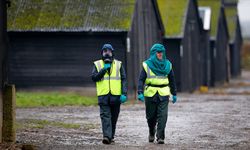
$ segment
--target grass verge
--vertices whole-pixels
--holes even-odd
[[[50,121],[45,120],[41,120],[29,119],[30,120],[26,120],[18,121],[16,124],[16,128],[19,129],[31,129],[33,128],[42,129],[48,126],[59,127],[57,128],[73,129],[78,129],[82,126],[79,124],[72,124],[60,122]]]
[[[88,97],[82,96],[78,94],[74,93],[66,93],[48,92],[17,92],[16,95],[16,106],[20,108],[31,107],[41,107],[60,106],[87,106],[96,105],[98,104],[97,97]]]

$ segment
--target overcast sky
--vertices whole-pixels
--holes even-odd
[[[240,21],[242,29],[242,33],[243,37],[250,39],[250,0],[240,0],[238,5],[238,9]]]

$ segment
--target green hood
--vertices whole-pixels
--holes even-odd
[[[154,44],[151,49],[150,52],[150,58],[146,60],[146,63],[155,75],[160,76],[164,76],[168,75],[171,69],[171,65],[170,61],[166,58],[166,51],[163,45],[161,44]],[[163,59],[161,60],[158,59],[156,55],[157,52],[162,52],[163,54]]]

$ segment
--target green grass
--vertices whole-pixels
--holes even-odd
[[[72,93],[67,93],[47,92],[17,92],[16,95],[16,106],[19,107],[40,107],[59,106],[84,106],[97,105],[98,102],[97,97],[88,97],[82,96],[78,94]]]
[[[12,6],[8,10],[8,30],[51,30],[55,29],[59,30],[66,29],[72,29],[72,30],[80,28],[98,28],[107,29],[129,30],[131,27],[135,4],[136,0],[94,0],[96,1],[88,0],[76,0],[72,1],[62,0],[51,0],[47,1],[41,0],[30,0],[26,1],[18,0],[11,0]]]
[[[50,28],[60,27],[61,23],[61,18],[63,17],[65,9],[67,5],[67,1],[65,0],[52,0],[42,3],[42,7],[43,6],[39,14],[39,18],[36,25],[42,28]],[[36,5],[36,3],[33,3],[33,5]]]
[[[44,120],[40,120],[31,119],[27,120],[24,120],[20,122],[17,122],[16,124],[16,128],[18,129],[22,129],[33,128],[42,129],[48,126],[53,126],[53,127],[69,129],[78,129],[82,126],[79,124],[72,124],[60,122],[50,121]]]
[[[165,32],[165,36],[177,36],[181,34],[182,33],[184,17],[185,17],[185,12],[187,8],[188,0],[157,0],[158,5],[160,13],[164,26]]]
[[[212,36],[216,36],[217,28],[218,20],[220,9],[220,5],[221,1],[219,0],[198,0],[198,5],[201,6],[206,7],[210,7],[212,12],[211,13],[211,34]]]

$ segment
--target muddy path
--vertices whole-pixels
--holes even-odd
[[[159,145],[147,142],[148,132],[145,116],[145,107],[143,103],[137,102],[133,105],[122,105],[120,115],[117,126],[117,130],[115,140],[115,144],[109,145],[104,145],[101,143],[102,137],[98,107],[58,107],[17,109],[16,114],[18,124],[17,139],[17,143],[29,143],[35,145],[40,149],[250,149],[250,72],[243,72],[242,77],[231,81],[229,84],[210,90],[205,95],[198,92],[192,94],[182,93],[178,95],[179,98],[176,104],[169,104],[169,115],[166,130],[166,137],[164,145]]]

